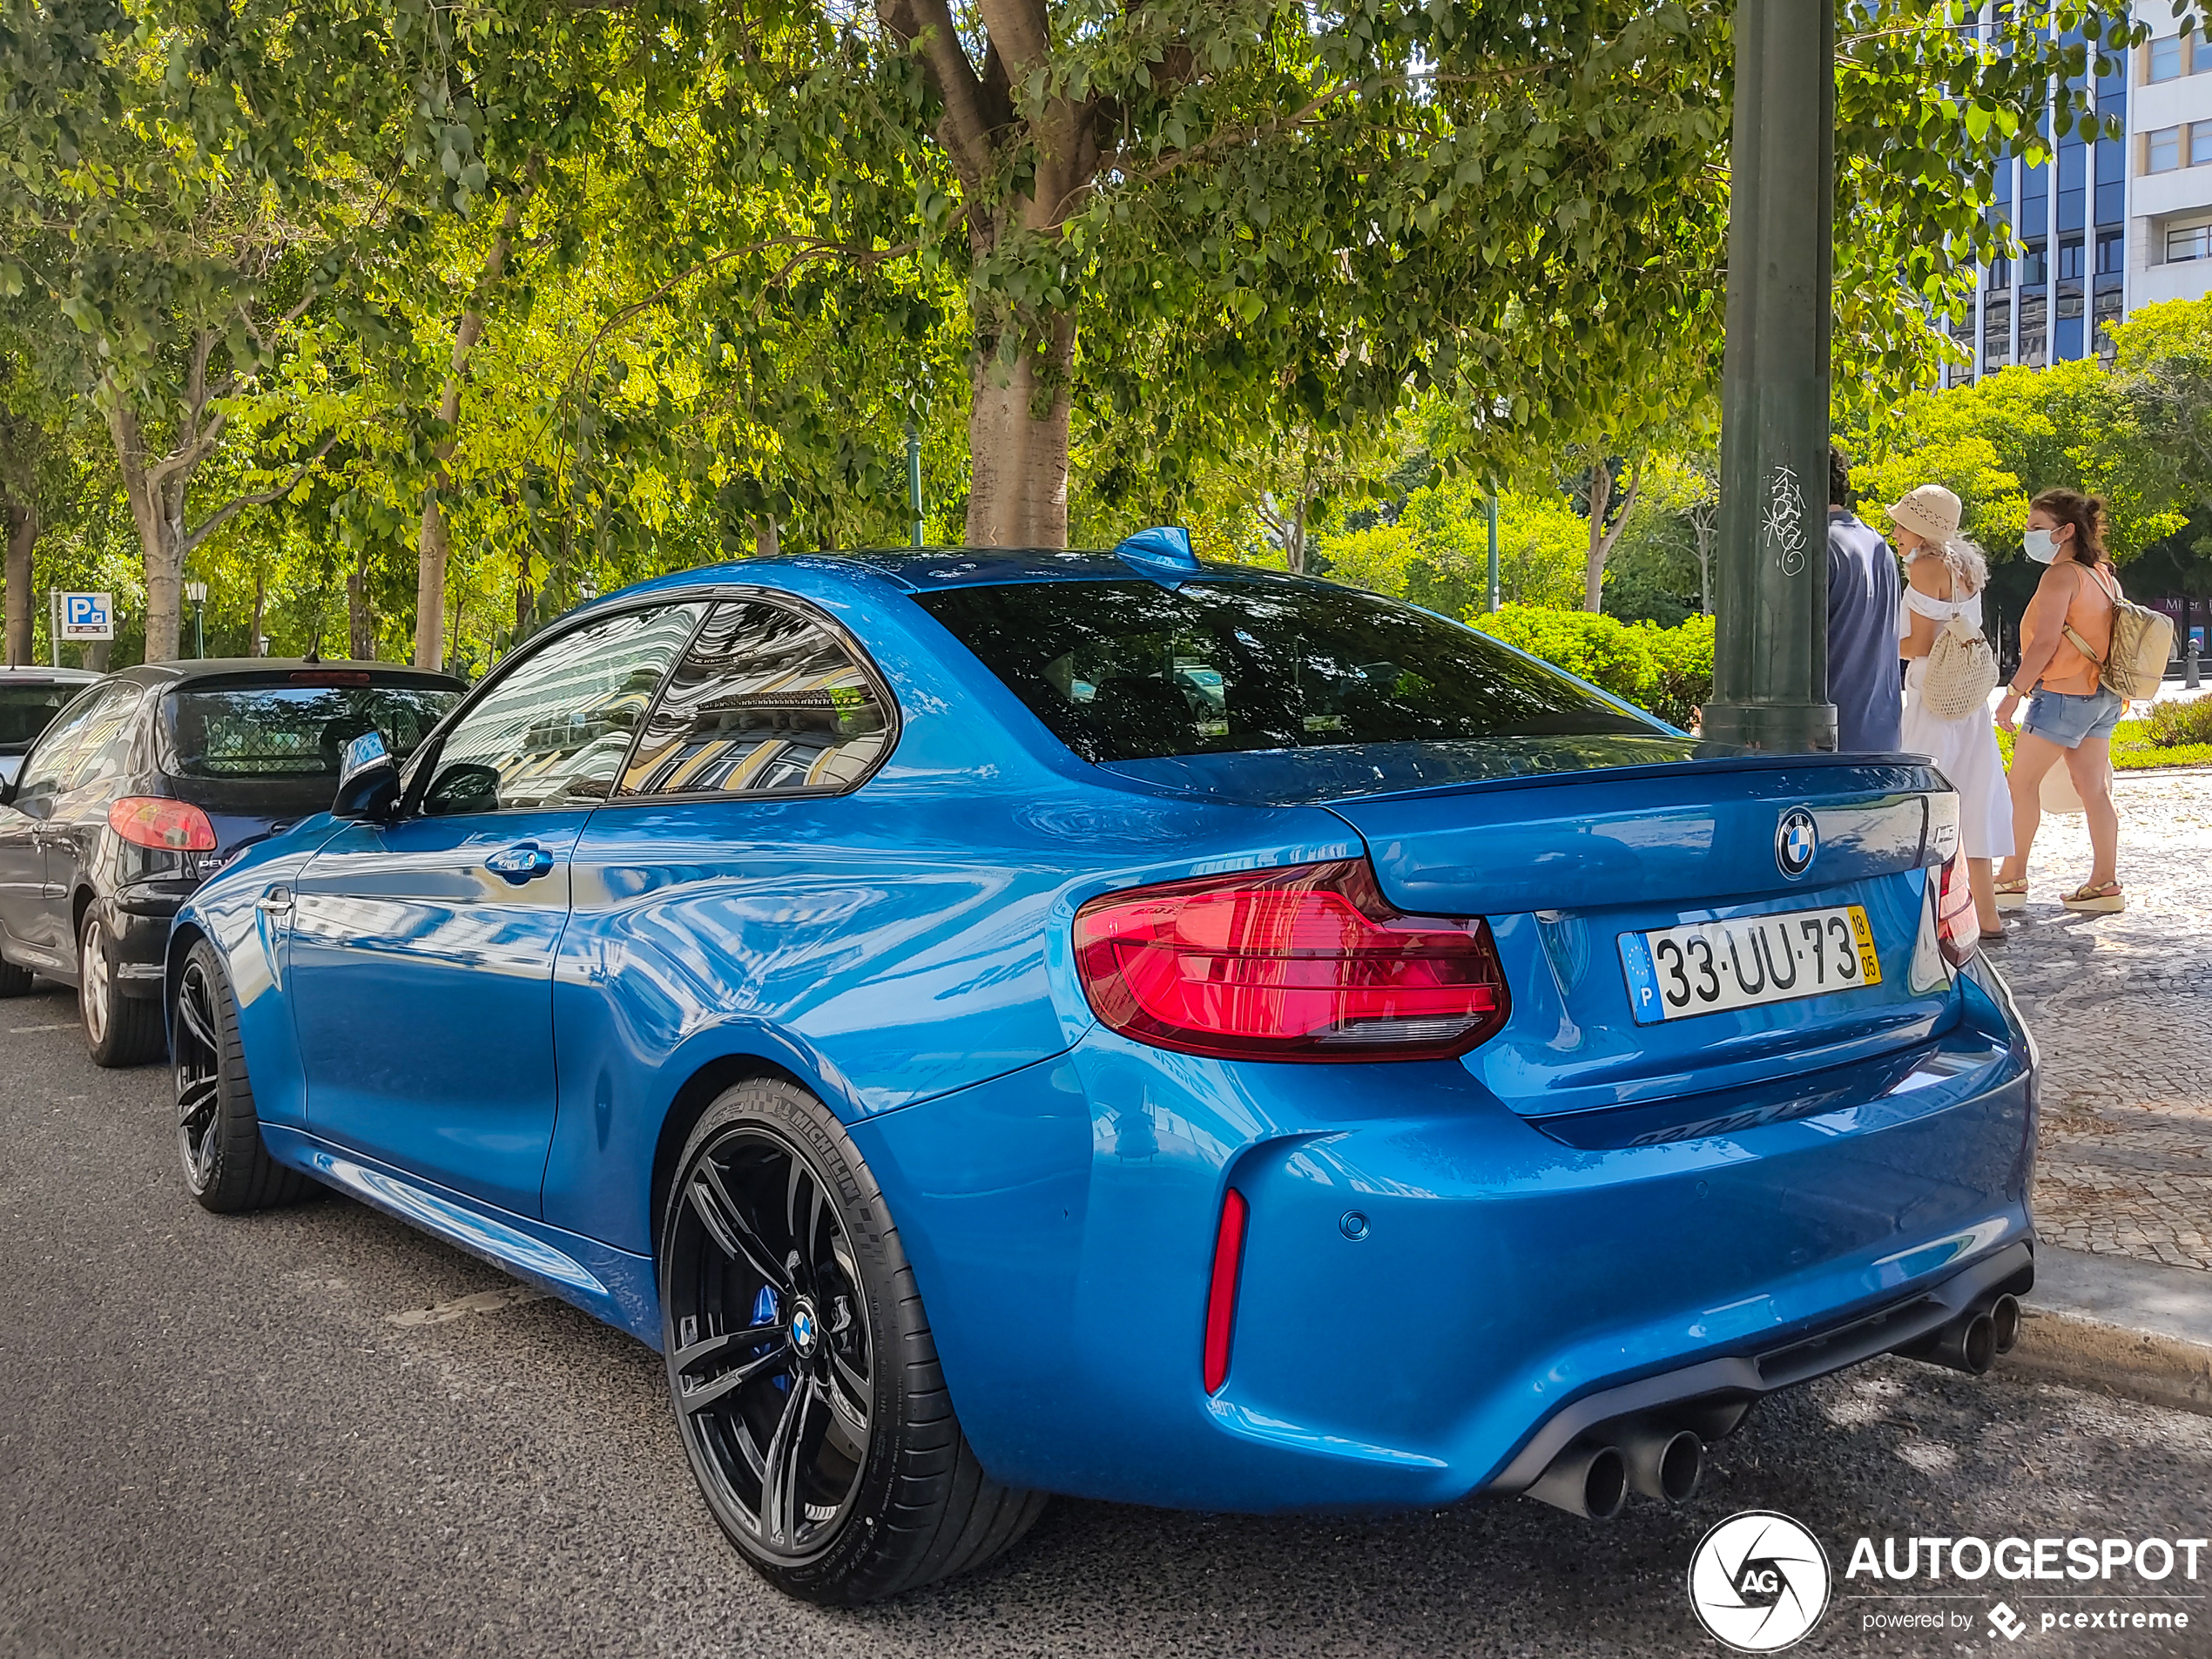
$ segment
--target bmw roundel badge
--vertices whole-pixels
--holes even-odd
[[[1799,807],[1786,813],[1780,820],[1776,835],[1775,849],[1777,866],[1785,876],[1795,877],[1804,874],[1814,860],[1817,848],[1817,832],[1814,818],[1808,810]]]

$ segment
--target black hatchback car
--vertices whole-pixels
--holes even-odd
[[[34,973],[77,986],[87,1042],[96,1063],[121,1067],[159,1057],[165,1045],[159,996],[172,917],[200,883],[246,846],[331,805],[344,745],[374,729],[395,755],[412,751],[460,697],[463,684],[444,674],[374,663],[307,663],[247,658],[148,664],[107,677],[57,715],[0,792],[0,997],[24,994]]]

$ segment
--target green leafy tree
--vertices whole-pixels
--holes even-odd
[[[929,253],[965,272],[973,324],[969,540],[1057,544],[1065,537],[1070,416],[1129,424],[1158,472],[1185,471],[1266,421],[1375,422],[1396,408],[1406,388],[1445,387],[1466,415],[1462,449],[1483,473],[1506,473],[1575,442],[1633,452],[1605,423],[1635,391],[1679,387],[1683,408],[1710,395],[1719,354],[1732,3],[1576,0],[1540,10],[1481,0],[1424,6],[1103,5],[1091,0],[989,0],[957,15],[941,0],[878,0],[885,45],[921,69],[927,97],[871,107],[914,147],[941,156],[947,185],[926,182],[917,206]],[[1839,383],[1877,389],[1924,380],[1946,346],[1926,308],[1952,304],[2004,236],[1981,212],[1996,154],[2085,118],[2074,81],[2095,53],[2063,37],[2087,15],[2081,3],[2017,5],[1986,39],[1935,0],[1878,0],[1844,43],[1839,80]]]

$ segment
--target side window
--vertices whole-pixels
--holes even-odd
[[[140,733],[139,716],[144,702],[143,688],[134,684],[116,688],[118,693],[111,700],[105,699],[88,724],[81,749],[64,787],[73,792],[91,786],[125,771]]]
[[[118,705],[128,707],[136,687],[111,685],[91,690],[57,717],[25,761],[20,773],[17,800],[18,806],[54,796],[73,786],[73,779],[84,762],[99,729]]]
[[[850,788],[862,780],[886,752],[891,722],[880,690],[842,640],[819,623],[771,604],[748,601],[718,604],[649,717],[619,792],[624,797],[699,792],[758,794]]]
[[[565,635],[509,666],[443,739],[435,760],[436,771],[422,797],[422,811],[434,815],[582,803],[607,798],[652,694],[707,609],[703,602],[618,613]]]

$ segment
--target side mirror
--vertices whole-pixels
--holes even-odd
[[[343,751],[337,789],[331,813],[339,819],[382,820],[390,819],[399,799],[400,782],[397,765],[387,750],[381,735],[372,731],[350,741]]]
[[[498,795],[500,775],[493,766],[470,762],[455,762],[441,772],[422,798],[421,809],[426,816],[455,815],[496,811],[500,806]]]

